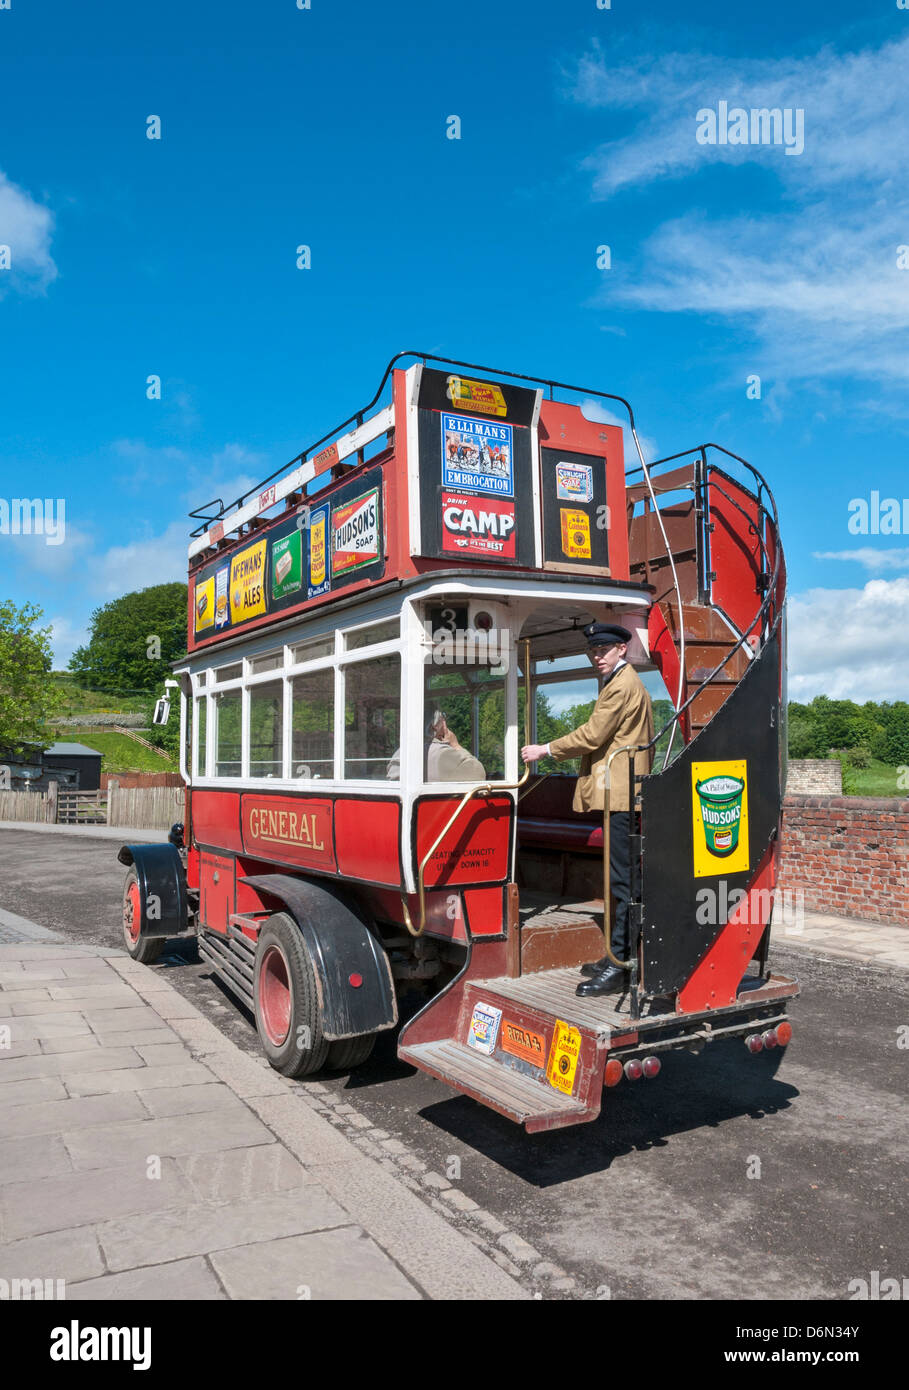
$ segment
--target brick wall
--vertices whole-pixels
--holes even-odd
[[[106,791],[109,781],[113,780],[123,789],[133,788],[166,787],[178,788],[184,785],[182,777],[179,773],[117,773],[111,774],[101,773],[101,787]]]
[[[842,795],[842,766],[839,759],[789,759],[788,765],[787,792],[791,795]]]
[[[893,923],[909,927],[909,800],[787,794],[784,803],[779,886],[789,890],[803,889],[806,909]]]

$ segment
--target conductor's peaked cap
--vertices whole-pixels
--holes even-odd
[[[627,643],[632,640],[633,633],[622,626],[593,622],[584,629],[584,634],[590,647],[597,647]]]

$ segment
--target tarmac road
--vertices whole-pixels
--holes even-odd
[[[463,1194],[464,1213],[454,1208],[451,1220],[468,1224],[470,1200],[533,1248],[528,1255],[514,1242],[510,1252],[526,1271],[548,1261],[567,1275],[562,1294],[571,1298],[848,1299],[850,1280],[909,1276],[909,1218],[904,1201],[909,1133],[905,1098],[909,1048],[898,1046],[909,1023],[909,971],[831,959],[789,948],[773,953],[776,968],[799,976],[804,993],[793,1009],[794,1038],[775,1077],[739,1043],[715,1044],[699,1056],[669,1055],[659,1078],[610,1091],[598,1122],[547,1135],[528,1136],[511,1123],[396,1061],[393,1037],[383,1036],[372,1059],[351,1077],[320,1077],[328,1107],[347,1105],[398,1143],[403,1174],[425,1164]],[[113,841],[5,830],[0,833],[0,907],[79,942],[120,946],[120,896],[123,874]],[[245,1050],[258,1051],[254,1024],[197,960],[194,942],[176,943],[154,967]]]

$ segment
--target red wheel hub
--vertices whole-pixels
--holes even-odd
[[[124,931],[134,945],[139,939],[141,916],[141,906],[137,882],[131,882],[124,899],[123,916]]]
[[[292,1005],[292,996],[286,959],[279,947],[272,945],[267,948],[260,967],[258,991],[259,1014],[269,1042],[274,1046],[281,1046],[286,1039],[290,1028]]]

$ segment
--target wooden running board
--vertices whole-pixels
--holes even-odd
[[[591,1113],[585,1105],[522,1073],[508,1069],[498,1061],[449,1039],[398,1049],[400,1057],[525,1127],[528,1132],[558,1128],[594,1119],[596,1112]]]

